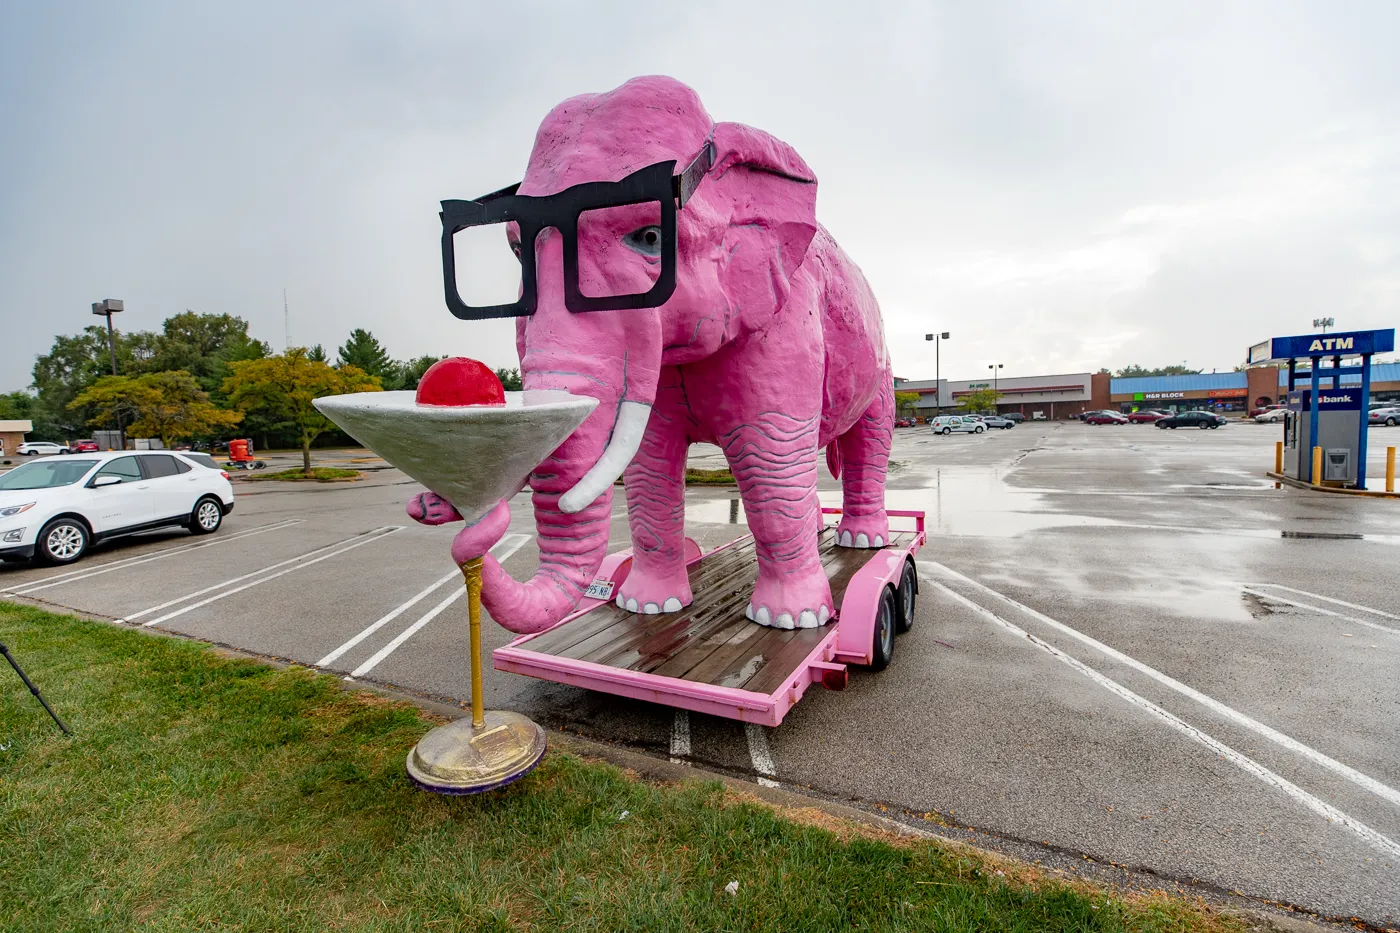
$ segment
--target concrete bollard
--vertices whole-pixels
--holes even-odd
[[[1311,484],[1319,487],[1322,483],[1322,470],[1323,452],[1321,446],[1314,446],[1312,452],[1312,463]]]
[[[1274,472],[1277,474],[1281,474],[1283,470],[1283,451],[1284,445],[1282,441],[1276,441]]]
[[[1396,446],[1387,446],[1386,463],[1386,484],[1385,488],[1387,492],[1395,492],[1395,478]]]

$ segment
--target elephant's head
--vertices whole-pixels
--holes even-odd
[[[515,631],[533,631],[560,619],[576,604],[606,555],[614,483],[635,455],[649,421],[661,367],[698,361],[729,341],[761,329],[787,300],[790,284],[816,232],[814,175],[792,148],[766,133],[735,123],[713,123],[693,89],[666,77],[641,77],[607,93],[573,97],[554,108],[541,124],[518,195],[542,197],[588,182],[616,182],[647,166],[673,159],[678,173],[711,145],[711,165],[676,215],[675,290],[660,306],[577,312],[567,307],[564,236],[555,228],[542,227],[531,243],[520,242],[522,224],[511,224],[512,247],[535,252],[534,313],[517,318],[517,341],[525,389],[561,389],[599,399],[597,410],[530,477],[542,560],[536,577],[522,585],[501,573],[488,576],[486,600],[493,617]],[[585,297],[647,293],[661,272],[661,208],[653,202],[607,207],[578,216],[576,288]]]

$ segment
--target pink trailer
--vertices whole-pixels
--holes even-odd
[[[551,628],[518,638],[493,652],[494,668],[607,693],[775,727],[814,682],[837,691],[846,685],[848,663],[881,670],[890,662],[896,633],[907,631],[913,620],[918,584],[913,559],[926,540],[923,511],[890,511],[891,524],[913,525],[912,529],[891,530],[891,542],[880,550],[835,547],[835,525],[823,526],[819,550],[838,611],[833,621],[820,628],[783,630],[761,626],[745,618],[744,611],[758,573],[753,539],[750,534],[705,553],[689,541],[693,554],[688,564],[694,603],[679,612],[641,616],[617,607],[610,599],[631,568],[631,549],[608,556],[579,608]],[[839,515],[841,510],[826,508],[823,515]]]

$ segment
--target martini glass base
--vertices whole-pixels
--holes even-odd
[[[441,794],[462,795],[486,792],[506,785],[524,776],[540,762],[547,748],[544,731],[527,717],[514,712],[490,710],[485,712],[483,726],[475,729],[469,717],[433,729],[425,735],[407,757],[406,770],[411,780],[422,789]]]

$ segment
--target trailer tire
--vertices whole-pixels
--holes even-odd
[[[870,669],[877,672],[882,671],[889,665],[893,655],[895,630],[897,623],[897,602],[894,587],[886,585],[882,591],[877,611],[872,646]]]
[[[912,627],[914,620],[917,598],[917,574],[912,560],[906,559],[897,594],[897,612],[895,628],[896,634],[903,634],[909,631]]]

